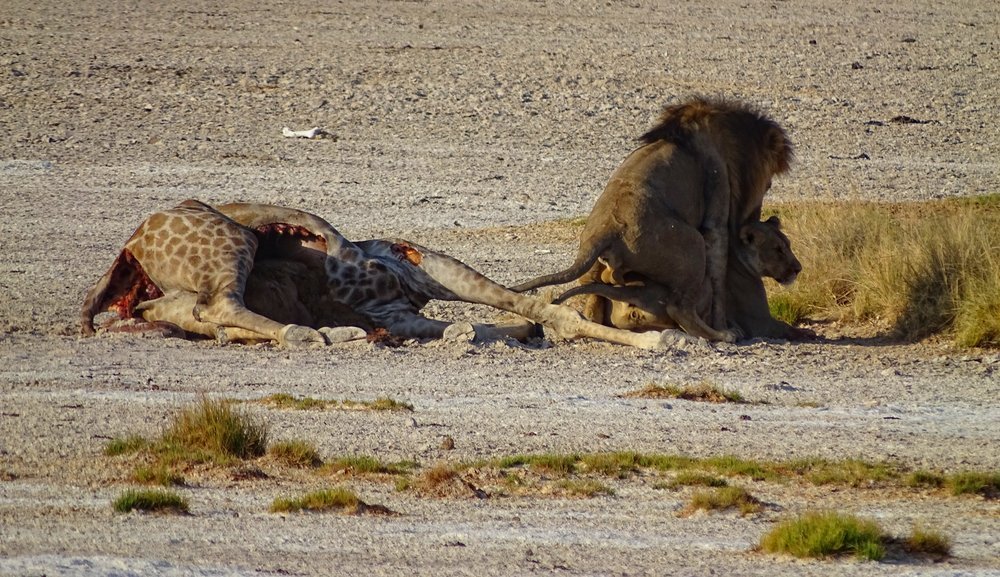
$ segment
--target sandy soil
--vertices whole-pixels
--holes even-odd
[[[304,575],[357,574],[1000,575],[1000,508],[996,501],[909,490],[851,489],[736,480],[769,504],[760,515],[678,515],[690,492],[658,489],[649,477],[608,481],[616,494],[599,498],[422,496],[373,480],[343,479],[367,501],[399,511],[400,516],[278,515],[265,512],[273,497],[342,481],[297,475],[261,464],[268,479],[205,476],[178,490],[191,501],[192,516],[113,514],[110,503],[128,484],[126,466],[101,454],[108,438],[130,434],[156,435],[174,412],[202,394],[249,399],[275,393],[364,400],[385,396],[414,404],[413,413],[295,412],[247,406],[270,425],[273,439],[309,439],[328,458],[351,454],[434,463],[534,452],[627,450],[769,459],[854,457],[944,471],[1000,469],[1000,358],[995,351],[955,351],[942,344],[896,345],[880,340],[866,327],[815,326],[826,339],[810,343],[756,342],[649,352],[594,342],[519,344],[410,343],[394,350],[361,343],[308,351],[121,337],[77,338],[80,299],[145,215],[188,198],[284,203],[321,214],[351,238],[399,236],[449,252],[504,283],[561,268],[576,250],[572,228],[551,222],[585,215],[610,174],[665,103],[692,93],[732,95],[760,105],[787,128],[798,149],[795,169],[777,182],[767,202],[817,198],[923,199],[996,193],[1000,142],[1000,14],[993,2],[879,2],[806,0],[687,2],[282,2],[256,6],[234,0],[159,2],[7,0],[0,16],[0,575]],[[938,564],[905,559],[879,564],[843,560],[802,562],[749,551],[777,519],[810,508],[828,508],[873,518],[896,535],[923,521],[953,537],[955,558]],[[709,381],[767,404],[729,405],[622,398],[648,383]],[[442,318],[493,320],[495,312],[465,305],[433,305],[429,312]],[[325,127],[334,137],[313,141],[281,138],[283,128]]]

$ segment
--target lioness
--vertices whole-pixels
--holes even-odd
[[[783,129],[777,123],[743,103],[699,97],[665,108],[656,126],[640,138],[645,144],[630,154],[617,169],[593,208],[582,233],[576,261],[566,270],[529,280],[512,288],[520,292],[547,285],[566,283],[582,276],[581,283],[599,281],[600,271],[593,266],[599,257],[619,263],[622,271],[639,273],[654,282],[667,286],[679,286],[683,282],[696,282],[688,291],[702,291],[701,275],[689,281],[676,278],[676,262],[683,261],[691,247],[704,244],[707,276],[713,299],[710,318],[713,331],[726,330],[726,277],[730,239],[736,237],[743,224],[759,222],[762,201],[773,177],[789,169],[793,148]],[[682,224],[700,233],[679,244],[664,241],[676,234],[667,228]],[[583,312],[587,318],[600,318],[599,298],[592,298]],[[694,308],[694,300],[681,305]],[[664,258],[671,252],[679,253],[673,258]]]
[[[678,327],[676,304],[670,300],[676,297],[676,292],[665,286],[651,282],[639,275],[632,273],[622,276],[604,262],[601,273],[601,282],[581,285],[565,292],[552,302],[560,303],[573,296],[584,294],[593,294],[612,300],[604,319],[593,319],[598,322],[626,330],[660,330]],[[757,276],[772,278],[785,286],[794,282],[802,268],[792,251],[790,241],[780,228],[781,224],[777,215],[764,221],[745,225],[740,232],[739,245],[732,250],[733,256]],[[706,282],[695,313],[703,316],[708,314],[711,303],[711,294]],[[624,281],[627,285],[611,285],[616,281]],[[737,327],[737,332],[742,333],[741,327]]]

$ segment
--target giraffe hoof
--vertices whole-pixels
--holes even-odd
[[[474,327],[471,323],[465,322],[456,322],[445,328],[443,335],[444,340],[459,342],[473,342],[476,337],[476,332]]]
[[[348,326],[343,327],[323,327],[318,330],[326,340],[326,344],[331,344],[342,343],[357,340],[365,339],[368,335],[363,328]]]
[[[293,348],[307,347],[314,345],[325,345],[326,341],[320,332],[311,328],[299,325],[290,324],[285,326],[279,333],[279,343],[286,347]]]

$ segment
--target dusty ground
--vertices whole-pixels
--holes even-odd
[[[809,0],[686,2],[273,2],[258,7],[234,0],[162,2],[7,0],[0,11],[0,564],[1,575],[515,574],[852,575],[1000,575],[1000,509],[996,501],[907,490],[858,490],[737,480],[771,505],[760,515],[677,515],[689,493],[658,489],[646,478],[609,481],[616,495],[589,499],[548,497],[426,498],[375,481],[345,480],[366,500],[393,508],[399,517],[267,514],[273,497],[338,482],[275,472],[266,480],[203,479],[179,490],[193,504],[190,517],[112,514],[110,503],[127,485],[121,464],[101,456],[107,438],[135,433],[154,436],[175,410],[203,394],[250,399],[277,392],[336,399],[387,396],[415,405],[413,413],[295,412],[254,408],[278,439],[309,439],[325,457],[365,455],[430,464],[527,452],[629,450],[754,458],[856,457],[942,471],[1000,469],[1000,358],[995,351],[954,351],[941,344],[888,345],[860,327],[815,326],[827,339],[813,343],[762,342],[650,352],[591,342],[535,346],[422,343],[391,350],[362,344],[307,351],[114,337],[76,337],[80,300],[145,215],[183,200],[280,202],[321,214],[353,239],[398,235],[444,250],[505,283],[565,265],[576,247],[570,228],[540,223],[586,215],[608,176],[665,103],[693,92],[736,96],[760,105],[789,130],[799,157],[793,172],[777,181],[767,202],[813,198],[927,199],[999,192],[1000,14],[992,1],[840,2]],[[955,558],[946,562],[795,561],[749,552],[775,520],[808,508],[829,508],[873,518],[896,535],[923,521],[953,537]],[[725,405],[620,398],[645,384],[706,380],[769,404]],[[439,317],[493,319],[494,312],[465,306],[434,306]],[[335,139],[282,139],[281,127],[325,127]],[[439,448],[445,435],[456,440],[452,452]]]

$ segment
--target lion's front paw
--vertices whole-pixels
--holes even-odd
[[[720,331],[724,337],[720,341],[727,343],[734,343],[742,340],[744,336],[742,331],[736,327]]]
[[[323,335],[318,331],[309,327],[299,325],[289,324],[284,327],[279,333],[278,338],[280,344],[290,348],[296,348],[307,347],[315,345],[325,345],[326,341]]]

